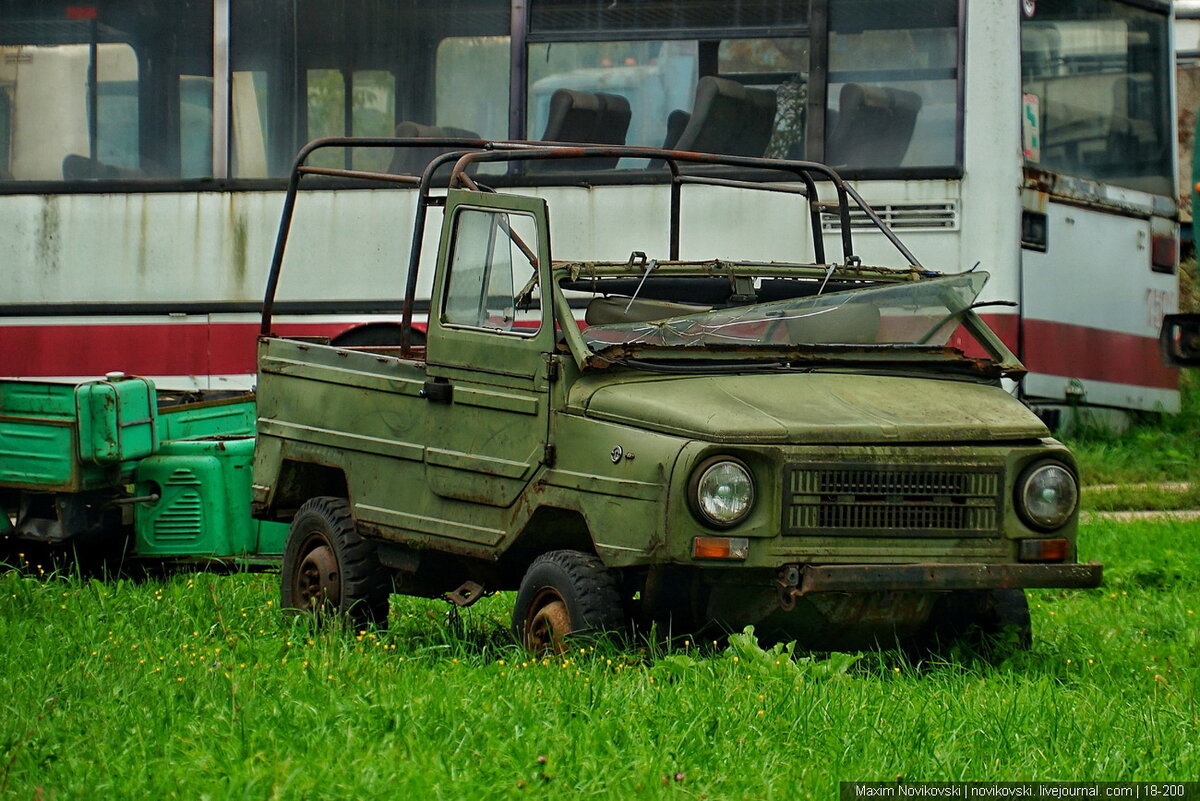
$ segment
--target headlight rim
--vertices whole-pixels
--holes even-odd
[[[735,456],[724,454],[708,457],[700,462],[692,471],[689,481],[687,494],[689,506],[695,518],[705,526],[715,530],[729,530],[743,523],[753,512],[757,499],[757,489],[753,471],[745,461]],[[750,496],[745,509],[738,517],[728,522],[713,519],[704,510],[699,497],[700,483],[707,472],[719,464],[724,462],[732,463],[744,471],[749,481],[750,489]]]
[[[1080,484],[1077,472],[1068,462],[1055,458],[1042,458],[1029,463],[1020,473],[1014,487],[1014,503],[1020,519],[1031,529],[1040,532],[1051,532],[1058,531],[1069,524],[1078,513],[1080,502]],[[1058,467],[1065,471],[1072,481],[1074,488],[1074,499],[1070,511],[1063,517],[1061,522],[1055,525],[1049,525],[1037,521],[1028,509],[1025,499],[1027,487],[1032,478],[1041,470],[1048,467]]]

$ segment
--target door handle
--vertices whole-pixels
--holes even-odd
[[[428,381],[424,383],[419,393],[420,396],[432,402],[448,404],[452,402],[453,386],[444,379],[439,381],[439,380]]]

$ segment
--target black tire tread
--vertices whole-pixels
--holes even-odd
[[[623,620],[618,578],[615,572],[608,569],[599,558],[594,555],[572,550],[560,550],[544,553],[535,559],[533,565],[543,562],[555,564],[566,572],[577,590],[584,621],[578,628],[579,631],[608,631],[622,628]]]
[[[358,532],[347,499],[330,496],[318,496],[309,499],[296,511],[295,520],[312,513],[320,518],[328,528],[328,535],[338,559],[342,586],[338,612],[355,626],[386,622],[393,583],[392,573],[380,563],[375,543],[362,537]],[[281,576],[281,600],[284,608],[294,608],[294,599],[290,598],[291,576]],[[287,552],[283,566],[288,567]]]
[[[563,594],[571,610],[572,636],[612,634],[621,631],[626,623],[621,599],[619,575],[605,566],[595,555],[573,550],[557,550],[541,554],[530,563],[518,592],[513,614],[512,629],[514,638],[519,642],[524,642],[524,626],[534,594],[539,588],[552,584]],[[560,574],[557,580],[551,580],[543,576],[547,572]],[[535,579],[539,574],[543,575],[542,579]]]

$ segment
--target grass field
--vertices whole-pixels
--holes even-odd
[[[1200,561],[1194,524],[1092,522],[1081,535],[1083,557],[1108,563],[1106,586],[1096,591],[1032,591],[1036,646],[994,666],[963,652],[936,664],[913,666],[894,653],[790,657],[735,636],[728,648],[690,647],[665,654],[599,649],[530,663],[506,634],[510,597],[488,598],[452,626],[441,603],[394,598],[392,627],[388,632],[319,631],[279,615],[274,575],[180,574],[163,581],[0,578],[0,795],[18,798],[518,798],[527,797],[834,798],[838,780],[1162,780],[1200,777],[1200,710],[1195,679],[1200,670]]]
[[[1097,426],[1085,424],[1063,439],[1071,448],[1077,459],[1084,488],[1081,499],[1082,509],[1102,511],[1120,509],[1200,509],[1200,410],[1200,377],[1195,370],[1184,370],[1181,380],[1181,413],[1167,416],[1147,413],[1127,430],[1119,433]],[[1186,486],[1154,486],[1159,484],[1182,484]]]

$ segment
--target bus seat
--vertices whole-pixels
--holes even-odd
[[[713,307],[709,306],[654,299],[638,298],[631,301],[629,297],[610,296],[592,298],[585,311],[585,322],[588,326],[662,320],[685,315],[710,311]]]
[[[899,166],[911,142],[916,118],[922,106],[921,96],[911,91],[852,83],[846,83],[841,90],[837,120],[826,146],[825,161],[833,166],[872,167]]]
[[[619,94],[595,93],[559,88],[551,95],[547,124],[540,141],[606,145],[624,145],[631,118],[631,108],[627,99]],[[550,161],[532,162],[527,166],[532,170],[571,170],[576,171],[610,169],[616,165],[618,158],[598,158],[594,159],[575,159],[559,162]]]
[[[762,156],[771,137],[776,111],[776,94],[772,90],[749,88],[733,80],[712,76],[704,76],[698,81],[692,113],[673,148],[677,150],[747,156]]]
[[[133,179],[145,177],[145,173],[141,170],[110,165],[82,155],[70,154],[63,158],[62,166],[63,180],[68,181]]]
[[[395,149],[387,171],[392,174],[411,175],[420,175],[431,160],[438,155],[458,149],[451,147],[410,147]],[[479,139],[479,134],[468,130],[454,127],[425,125],[409,121],[402,121],[395,127],[394,136],[398,138],[456,138]]]
[[[676,109],[669,114],[667,120],[667,133],[663,145],[663,149],[675,149],[675,146],[686,128],[691,118],[691,114],[681,109]]]

